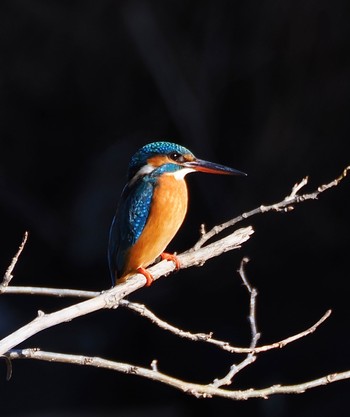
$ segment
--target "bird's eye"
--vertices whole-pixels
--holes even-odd
[[[176,152],[173,152],[169,154],[169,156],[172,160],[180,162],[184,159],[182,155],[180,153]]]

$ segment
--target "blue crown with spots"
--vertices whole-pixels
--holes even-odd
[[[152,157],[158,155],[165,155],[170,154],[175,152],[181,154],[193,154],[188,149],[180,145],[169,142],[162,141],[158,142],[153,142],[146,145],[139,149],[133,156],[129,164],[129,179],[142,167],[147,164],[147,160]]]

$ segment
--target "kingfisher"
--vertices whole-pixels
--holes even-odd
[[[161,141],[147,144],[137,151],[132,157],[129,164],[126,184],[122,192],[118,207],[110,228],[108,251],[108,262],[113,285],[125,282],[128,278],[136,273],[142,273],[146,279],[146,287],[152,284],[153,278],[146,268],[152,264],[160,257],[174,262],[178,270],[180,265],[177,257],[164,251],[183,223],[187,211],[188,201],[188,194],[185,176],[190,173],[196,171],[215,174],[238,175],[247,175],[240,171],[218,164],[196,158],[193,153],[184,147],[170,142]]]

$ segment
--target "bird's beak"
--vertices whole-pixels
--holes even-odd
[[[193,169],[194,170],[202,172],[215,174],[234,175],[240,175],[244,176],[248,175],[240,171],[220,164],[213,163],[208,161],[197,159],[193,160],[195,161],[189,161],[182,164],[184,167]]]

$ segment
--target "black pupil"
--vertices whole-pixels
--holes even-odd
[[[173,160],[177,160],[181,158],[181,154],[177,153],[178,152],[174,152],[170,155]]]

